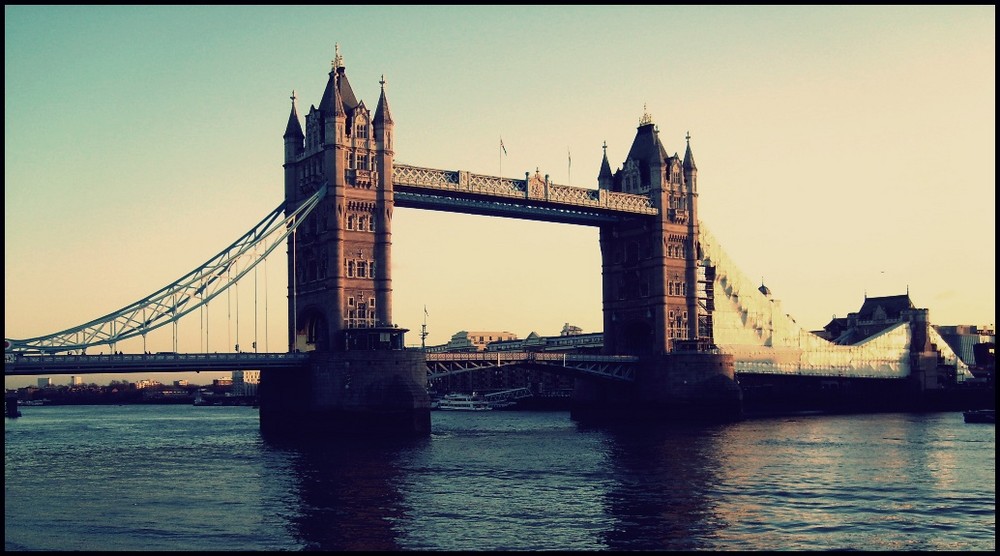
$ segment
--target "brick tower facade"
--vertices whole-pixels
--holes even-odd
[[[329,191],[321,203],[296,230],[288,242],[289,325],[290,331],[289,345],[293,351],[343,351],[349,348],[347,330],[391,327],[391,228],[393,205],[392,177],[393,165],[393,126],[383,81],[379,100],[374,114],[354,95],[338,48],[319,107],[312,105],[305,117],[305,130],[303,134],[293,94],[293,104],[284,136],[286,213],[292,211],[325,184]]]
[[[658,132],[648,113],[643,115],[631,147],[622,167],[613,174],[605,152],[598,180],[600,189],[648,196],[659,211],[658,217],[638,216],[602,226],[600,232],[603,272],[604,343],[606,353],[615,354],[657,355],[711,343],[712,279],[712,269],[702,267],[698,237],[697,188],[697,171],[689,141],[683,160],[676,155],[668,155],[659,139]]]

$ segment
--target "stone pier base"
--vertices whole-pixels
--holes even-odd
[[[718,353],[680,352],[644,358],[636,372],[636,381],[632,384],[610,384],[606,380],[576,379],[571,412],[572,419],[587,422],[629,422],[633,421],[660,422],[707,421],[728,422],[743,419],[742,392],[735,379],[735,369],[732,355]]]
[[[430,402],[426,388],[426,366],[423,352],[406,350],[382,351],[359,350],[333,353],[314,353],[307,368],[292,370],[264,370],[259,388],[260,410],[260,429],[265,438],[282,439],[306,438],[324,440],[347,435],[390,436],[421,436],[430,434]]]

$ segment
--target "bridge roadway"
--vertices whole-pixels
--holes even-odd
[[[300,368],[308,362],[309,354],[304,352],[288,353],[161,353],[154,354],[68,355],[23,355],[11,353],[5,354],[5,376],[18,376],[48,374],[76,374],[156,372],[186,372],[285,369]],[[595,376],[618,381],[633,381],[637,357],[528,352],[494,353],[478,352],[474,353],[430,353],[426,355],[429,379],[482,368],[496,368],[513,365],[531,365],[537,368]]]
[[[473,352],[471,353],[427,353],[426,359],[429,372],[428,379],[434,379],[455,373],[488,368],[499,368],[515,365],[524,365],[555,372],[589,375],[617,381],[632,382],[635,378],[635,367],[639,361],[638,357],[630,356],[587,355],[566,353],[524,352]]]
[[[308,359],[308,353],[185,353],[129,354],[97,355],[20,355],[7,353],[5,357],[5,376],[49,374],[75,374],[157,372],[188,372],[278,369],[297,368],[303,366]]]

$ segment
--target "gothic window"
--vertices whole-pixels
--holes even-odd
[[[673,294],[674,296],[674,284],[673,282],[669,282],[668,287],[668,294],[672,296]]]
[[[359,261],[357,268],[357,274],[359,278],[367,278],[367,263],[363,261]]]
[[[370,277],[375,278],[375,261],[373,261],[369,263],[369,273]]]
[[[634,160],[626,160],[623,170],[623,191],[627,193],[637,193],[640,187],[639,176],[639,172],[637,164]]]
[[[357,229],[360,231],[364,231],[367,227],[367,221],[368,217],[364,215],[362,215],[358,217],[358,222]]]
[[[370,308],[374,308],[375,306],[375,299],[374,297],[370,298],[370,299],[368,304]]]
[[[355,299],[353,296],[349,296],[347,300],[347,303],[348,307],[354,307],[355,305]]]
[[[639,246],[638,242],[632,241],[627,244],[626,249],[626,259],[625,264],[629,265],[633,265],[638,263],[639,253]]]
[[[354,230],[355,228],[355,221],[356,219],[355,215],[351,214],[352,215],[348,215],[347,222],[347,229],[350,230]]]
[[[355,275],[355,262],[353,261],[348,261],[347,264],[347,277],[352,279]]]
[[[368,231],[374,232],[375,230],[374,218],[373,216],[369,218],[368,225]]]

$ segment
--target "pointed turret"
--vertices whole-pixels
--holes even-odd
[[[386,124],[390,125],[394,123],[392,119],[385,91],[385,83],[384,74],[380,80],[381,90],[373,122],[375,126],[380,126]]]
[[[687,143],[686,150],[683,163],[683,167],[685,171],[690,170],[697,170],[690,144],[690,133],[688,132],[686,136]]]
[[[295,102],[296,98],[294,90],[291,97],[292,104],[288,122],[283,136],[285,144],[285,163],[290,162],[295,160],[304,149],[304,134],[300,123]]]
[[[613,176],[608,159],[607,152],[607,145],[605,141],[602,147],[603,149],[603,158],[598,177],[599,188],[609,190],[611,190],[613,186]]]
[[[297,112],[295,91],[293,89],[291,98],[292,102],[289,119],[283,137],[287,139],[291,137],[301,140],[304,136]]]
[[[641,119],[627,157],[624,169],[622,191],[632,193],[639,193],[644,194],[651,190],[661,190],[665,187],[663,171],[666,160],[666,153],[658,137],[658,131],[655,126],[650,115],[644,105],[644,113]],[[653,199],[657,206],[665,206],[662,199]]]
[[[351,113],[359,104],[348,81],[342,56],[339,51],[339,44],[335,44],[336,53],[329,76],[328,82],[320,103],[319,108],[326,117]]]
[[[640,163],[640,166],[646,167],[657,159],[662,157],[662,149],[657,136],[654,132],[655,126],[652,121],[652,118],[644,105],[644,114],[640,120],[636,135],[626,158]]]
[[[690,134],[689,131],[686,135],[687,145],[683,163],[684,178],[689,191],[693,193],[697,191],[697,169],[690,144]]]

